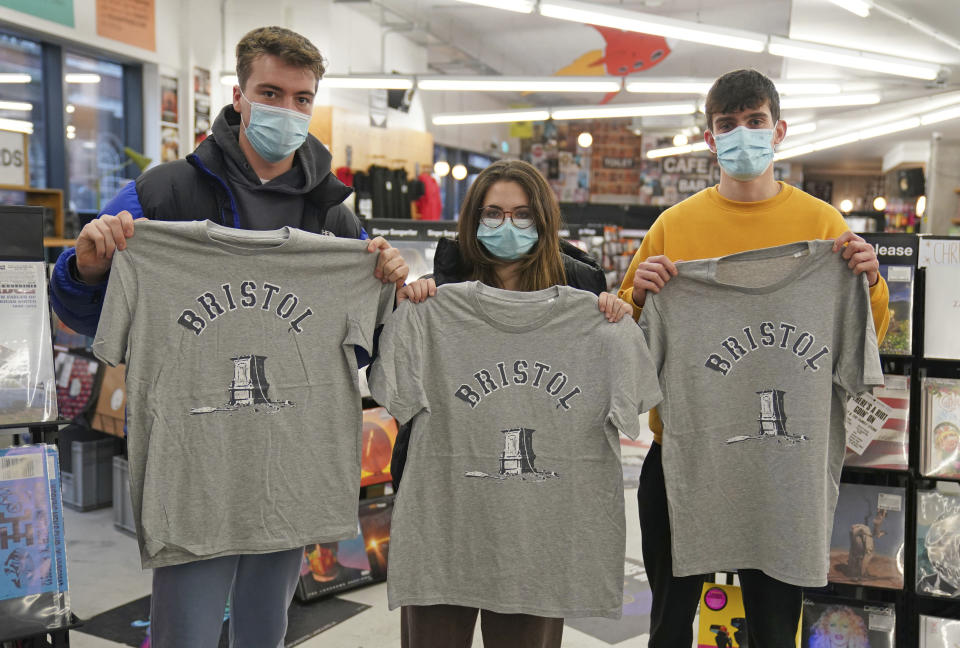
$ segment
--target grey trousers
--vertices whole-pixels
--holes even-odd
[[[303,551],[299,548],[270,554],[233,555],[154,569],[151,608],[151,648],[217,648],[221,631],[225,606],[229,595],[231,603],[229,631],[231,648],[282,648],[287,626],[287,610],[296,589]]]

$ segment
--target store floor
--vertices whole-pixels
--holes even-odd
[[[140,570],[137,546],[134,538],[115,529],[112,522],[112,508],[84,513],[66,510],[65,518],[70,586],[73,609],[82,618],[88,618],[150,594],[151,572]],[[300,644],[304,648],[399,648],[399,610],[388,611],[386,585],[382,583],[340,594],[339,598],[366,604],[370,608]],[[652,435],[642,437],[642,443],[622,446],[628,488],[625,492],[627,529],[627,561],[641,563],[640,533],[637,515],[636,483],[641,457],[646,453]],[[563,647],[568,648],[587,648],[615,645],[641,648],[646,645],[646,635],[634,637],[612,644],[568,626],[564,630]],[[119,648],[124,645],[79,632],[71,633],[71,645],[75,648]],[[475,633],[474,648],[482,646],[479,630]]]

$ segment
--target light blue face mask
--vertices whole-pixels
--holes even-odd
[[[774,149],[772,144],[774,133],[774,129],[750,129],[744,126],[739,126],[731,131],[715,135],[718,162],[727,175],[739,181],[750,181],[761,175],[769,166],[773,159]]]
[[[538,233],[535,225],[525,229],[516,228],[512,222],[507,221],[495,229],[480,223],[477,230],[477,238],[488,251],[497,258],[511,261],[519,259],[531,251],[538,240]]]
[[[249,101],[241,91],[241,95],[251,106],[249,124],[244,124],[247,139],[259,155],[268,162],[275,163],[285,159],[303,144],[307,137],[311,115],[288,109]]]

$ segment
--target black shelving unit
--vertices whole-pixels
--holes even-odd
[[[0,260],[7,261],[45,262],[43,242],[43,210],[37,207],[3,207],[0,211],[0,228],[5,233],[0,245]],[[16,628],[11,620],[0,618],[0,646],[10,641],[23,648],[60,648],[69,646],[69,631],[82,625],[82,621],[70,612],[69,618],[61,618],[53,625],[18,623],[20,630]],[[57,445],[59,426],[69,422],[62,419],[43,422],[22,422],[0,425],[0,429],[28,429],[31,443],[44,443]],[[14,445],[20,445],[23,440],[20,434],[14,433]],[[49,341],[52,347],[52,337]]]
[[[927,359],[923,357],[925,277],[924,268],[917,268],[914,275],[911,347],[911,355],[881,355],[884,374],[909,376],[910,382],[908,469],[904,470],[892,470],[863,467],[843,467],[841,482],[846,483],[896,487],[905,488],[904,586],[901,590],[833,583],[814,591],[863,603],[878,602],[895,604],[897,617],[895,645],[899,648],[915,648],[920,644],[920,614],[960,619],[960,599],[930,596],[916,592],[917,513],[917,495],[919,491],[933,488],[938,481],[960,481],[928,477],[921,474],[921,450],[924,432],[921,426],[922,392],[922,380],[925,376],[960,379],[960,360]],[[906,235],[905,240],[917,240],[913,235]]]

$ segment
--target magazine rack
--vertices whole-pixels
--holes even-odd
[[[0,240],[0,261],[31,262],[44,262],[43,233],[43,209],[39,207],[13,207],[5,206],[0,209],[0,225],[5,236]],[[70,618],[57,627],[48,627],[38,634],[26,636],[4,636],[2,619],[0,619],[0,643],[17,640],[19,645],[32,648],[57,648],[69,646],[69,630],[81,626],[82,622],[71,613]],[[0,427],[21,429],[26,428],[29,432],[31,443],[42,443],[55,444],[60,423],[67,423],[68,421],[53,420],[42,422],[32,422],[28,421],[2,425]],[[18,445],[24,440],[22,434],[14,434],[14,445]],[[52,338],[46,342],[52,346]]]

